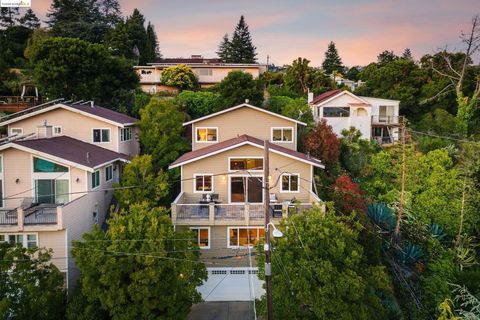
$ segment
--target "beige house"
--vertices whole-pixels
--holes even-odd
[[[216,84],[220,82],[227,76],[229,72],[236,70],[242,71],[251,74],[256,79],[266,71],[266,65],[256,64],[245,64],[223,63],[218,59],[206,59],[200,56],[193,55],[190,59],[176,58],[159,59],[156,63],[149,63],[145,66],[135,66],[134,68],[140,79],[140,84],[143,91],[150,93],[154,93],[162,91],[173,92],[177,92],[176,88],[166,86],[162,84],[161,79],[162,70],[166,68],[183,64],[190,66],[197,77],[201,87],[208,87]]]
[[[269,175],[271,205],[269,211],[274,222],[319,203],[319,199],[312,189],[313,171],[314,167],[324,168],[320,161],[305,154],[296,151],[297,127],[303,123],[247,104],[243,104],[214,114],[185,123],[184,126],[192,126],[192,151],[185,154],[171,164],[170,168],[181,167],[181,192],[172,204],[172,222],[178,228],[190,228],[197,233],[202,258],[209,272],[209,280],[199,289],[207,301],[224,300],[250,300],[261,295],[263,289],[257,275],[254,246],[264,235],[264,216],[265,212],[263,180],[264,160],[264,141],[269,140]],[[221,285],[217,286],[222,277]]]
[[[1,124],[8,126],[9,137],[3,138],[0,144],[0,241],[19,243],[27,247],[37,246],[53,249],[52,262],[65,274],[66,286],[71,287],[78,276],[71,253],[72,240],[80,239],[83,233],[91,231],[95,224],[102,226],[112,203],[113,193],[112,189],[113,183],[118,182],[123,164],[129,160],[130,156],[118,151],[126,151],[133,155],[138,149],[138,144],[132,135],[131,142],[123,141],[114,142],[125,127],[135,132],[135,128],[126,123],[118,124],[124,115],[101,108],[102,116],[92,117],[90,113],[73,111],[62,105],[55,108],[47,107],[48,110],[32,110],[30,114],[23,112],[7,117]],[[109,129],[111,140],[102,144],[91,141],[93,132],[96,128]],[[60,132],[55,130],[56,127],[62,128]],[[135,119],[129,118],[132,125]],[[63,135],[67,132],[73,136]]]

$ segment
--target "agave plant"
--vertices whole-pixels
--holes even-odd
[[[391,231],[395,228],[396,220],[392,210],[383,203],[373,203],[368,205],[367,210],[367,214],[372,221],[374,223],[382,229],[384,230]]]
[[[430,225],[429,230],[432,236],[440,241],[440,242],[444,240],[446,236],[444,229],[437,224],[434,223]]]
[[[410,243],[406,243],[408,244],[403,248],[399,248],[397,251],[397,258],[404,264],[410,266],[414,264],[420,260],[423,256],[423,253],[421,249],[418,245]]]
[[[456,257],[456,261],[462,271],[465,268],[471,267],[478,264],[476,253],[476,248],[480,245],[474,242],[474,238],[470,236],[464,236],[458,236],[456,243],[455,249]]]

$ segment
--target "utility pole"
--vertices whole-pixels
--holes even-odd
[[[263,178],[264,186],[264,194],[265,216],[265,243],[264,247],[265,255],[265,273],[266,287],[267,309],[267,320],[273,320],[273,307],[272,294],[271,271],[271,242],[269,229],[270,219],[270,214],[269,210],[270,208],[269,201],[270,203],[269,184],[269,141],[265,139],[264,144],[264,164],[263,162],[264,174]]]
[[[397,245],[400,241],[400,227],[401,221],[404,211],[405,186],[406,164],[406,128],[405,121],[403,121],[402,126],[402,171],[401,186],[401,190],[399,208],[394,235],[394,241]]]

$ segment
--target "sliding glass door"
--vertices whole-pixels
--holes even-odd
[[[35,187],[36,203],[45,204],[62,204],[68,202],[68,195],[69,189],[68,184],[68,180],[41,179],[37,179],[39,180],[35,180]]]
[[[263,191],[262,187],[263,183],[263,178],[261,177],[231,176],[230,185],[230,202],[235,203],[262,203],[263,199]]]

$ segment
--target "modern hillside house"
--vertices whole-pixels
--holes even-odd
[[[138,151],[138,143],[135,137],[135,119],[119,113],[89,104],[49,104],[32,108],[0,119],[0,126],[6,126],[9,135],[0,141],[0,177],[1,181],[0,240],[21,244],[27,247],[37,246],[53,249],[52,262],[64,273],[67,287],[71,287],[78,275],[71,253],[72,240],[80,239],[83,233],[91,231],[95,224],[102,225],[112,203],[113,194],[112,187],[114,182],[118,182],[123,165]]]
[[[268,192],[271,203],[269,212],[274,223],[278,223],[281,218],[287,218],[289,214],[294,214],[320,203],[319,199],[312,189],[313,171],[315,167],[324,168],[321,161],[297,151],[297,137],[298,127],[306,124],[248,104],[242,104],[183,124],[192,128],[192,151],[183,155],[170,165],[170,169],[181,168],[181,192],[172,204],[172,221],[176,228],[189,228],[197,234],[202,259],[207,268],[209,278],[199,289],[206,301],[235,301],[256,299],[263,293],[262,282],[258,280],[254,246],[264,235],[264,220],[265,214],[263,181],[264,167],[264,141],[269,140],[269,181],[271,188]]]
[[[201,87],[208,87],[216,84],[222,81],[227,75],[231,71],[237,70],[249,73],[256,79],[266,71],[266,65],[256,64],[246,64],[224,63],[217,59],[206,59],[198,55],[192,55],[191,58],[162,58],[153,63],[149,63],[145,66],[136,66],[134,67],[139,77],[142,90],[149,93],[154,93],[162,91],[177,92],[176,88],[163,85],[161,79],[161,73],[164,68],[185,64],[192,68],[197,77]]]
[[[337,135],[341,135],[342,130],[348,129],[352,126],[360,130],[364,139],[373,139],[377,141],[381,144],[391,144],[399,140],[399,132],[404,121],[403,117],[399,115],[399,101],[368,97],[358,96],[348,91],[336,90],[332,90],[319,95],[309,102],[314,118],[317,122],[321,119],[326,119],[328,124],[332,126],[333,130]]]

